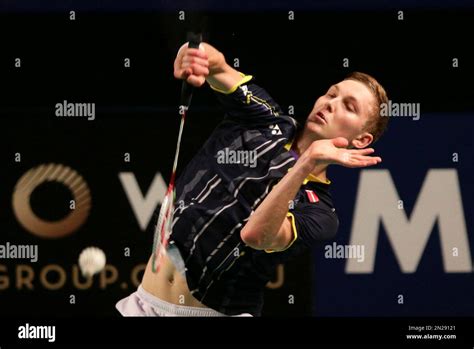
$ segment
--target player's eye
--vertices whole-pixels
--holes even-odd
[[[354,106],[350,103],[346,103],[346,109],[350,111],[351,112],[355,112],[355,110]]]

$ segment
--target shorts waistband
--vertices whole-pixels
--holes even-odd
[[[226,315],[209,308],[193,307],[189,306],[177,305],[163,300],[153,295],[148,292],[140,285],[137,290],[137,294],[145,301],[156,308],[166,313],[172,314],[177,316],[198,317],[221,317]]]

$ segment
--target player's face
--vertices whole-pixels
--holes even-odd
[[[328,139],[338,137],[345,137],[350,142],[364,134],[364,127],[375,103],[375,98],[367,87],[363,83],[353,80],[344,80],[330,87],[325,95],[318,98],[306,122],[305,131],[309,133],[316,139]]]

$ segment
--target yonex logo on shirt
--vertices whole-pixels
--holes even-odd
[[[282,133],[278,125],[279,124],[274,124],[276,125],[270,125],[269,128],[272,129],[272,135],[282,135]]]

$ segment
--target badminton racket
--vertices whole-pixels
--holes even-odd
[[[159,271],[163,255],[166,253],[166,248],[168,244],[168,240],[171,234],[171,227],[173,219],[174,207],[174,203],[176,198],[175,185],[176,173],[179,155],[181,140],[185,122],[186,114],[191,102],[193,90],[193,86],[188,83],[185,79],[182,84],[181,97],[179,111],[181,118],[173,166],[168,187],[161,206],[154,234],[152,260],[152,271],[155,273]],[[202,40],[202,34],[188,33],[187,37],[189,48],[198,48]]]

